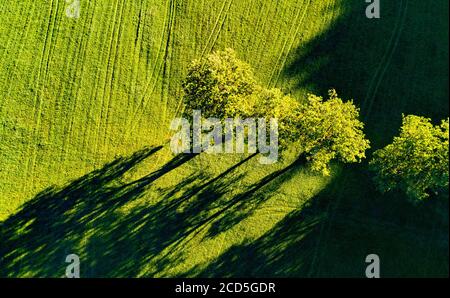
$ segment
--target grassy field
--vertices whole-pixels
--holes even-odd
[[[361,111],[374,150],[390,142],[400,126],[402,113],[427,116],[437,122],[448,115],[448,0],[383,0],[382,19],[370,20],[365,17],[365,2],[361,0],[220,0],[81,1],[80,19],[72,19],[65,16],[66,3],[62,0],[0,0],[0,276],[64,276],[66,254],[75,253],[81,257],[81,276],[220,276],[284,276],[319,277],[347,276],[364,277],[366,254],[380,254],[383,276],[448,276],[448,214],[435,210],[448,210],[448,202],[442,206],[433,201],[413,207],[400,192],[382,195],[375,191],[366,163],[355,166],[334,165],[332,177],[322,177],[309,172],[288,154],[282,162],[272,166],[261,166],[253,156],[173,156],[167,147],[170,121],[182,112],[181,83],[190,62],[215,50],[229,47],[236,50],[241,59],[251,64],[259,80],[266,86],[276,86],[302,100],[309,91],[323,95],[333,86],[343,98],[355,100]]]

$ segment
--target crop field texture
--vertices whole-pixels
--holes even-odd
[[[381,20],[366,19],[364,0],[80,0],[80,18],[68,18],[65,11],[69,4],[62,0],[0,0],[0,277],[64,277],[66,255],[73,253],[80,255],[82,277],[266,276],[323,277],[343,276],[364,277],[366,255],[377,252],[383,261],[382,276],[448,276],[448,217],[437,220],[432,208],[412,206],[400,193],[379,194],[375,189],[365,163],[349,166],[334,164],[330,178],[313,174],[288,154],[276,165],[261,165],[251,155],[225,155],[173,156],[168,147],[170,121],[182,113],[182,82],[192,61],[220,49],[231,48],[253,68],[258,79],[267,87],[277,87],[301,101],[310,92],[323,95],[332,87],[345,99],[353,99],[360,108],[373,149],[381,148],[390,142],[400,126],[402,113],[429,117],[437,121],[448,116],[448,21],[448,0],[384,0]]]

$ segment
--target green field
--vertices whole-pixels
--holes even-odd
[[[375,190],[366,162],[350,166],[335,164],[330,178],[314,174],[287,154],[283,161],[273,166],[260,165],[253,156],[239,155],[173,156],[168,147],[170,121],[182,113],[182,81],[192,60],[224,48],[234,48],[241,59],[251,64],[258,79],[267,87],[277,87],[301,100],[310,92],[322,95],[334,87],[343,98],[356,100],[374,150],[389,143],[400,128],[402,113],[426,116],[437,122],[448,116],[448,0],[383,0],[381,20],[366,19],[364,0],[133,0],[81,0],[80,18],[76,19],[66,17],[64,0],[0,0],[0,277],[63,277],[66,267],[65,256],[72,253],[80,255],[82,277],[265,276],[324,277],[364,277],[366,255],[376,253],[380,256],[382,276],[419,277],[448,276],[448,202],[443,206],[431,201],[415,207],[400,193],[381,194]]]

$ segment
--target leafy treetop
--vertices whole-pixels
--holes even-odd
[[[413,115],[403,116],[403,121],[399,136],[395,137],[392,143],[388,145],[384,148],[376,151],[370,164],[371,168],[376,174],[374,180],[381,191],[385,192],[397,188],[406,192],[408,196],[415,200],[422,200],[429,197],[430,192],[438,192],[444,189],[448,190],[449,180],[449,119],[443,120],[441,124],[435,126],[431,123],[431,119]]]

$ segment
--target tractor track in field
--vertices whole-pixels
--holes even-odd
[[[289,37],[293,36],[294,39],[296,35],[291,32],[300,26],[296,24],[301,24],[301,21],[299,22],[300,15],[306,10],[307,10],[307,5],[303,10],[299,9],[293,23],[292,24],[290,28],[286,38],[281,49],[280,53],[274,66],[272,70],[268,85],[270,87],[272,87],[272,81],[276,71],[280,69],[279,64],[280,62],[283,58],[284,53],[289,40]]]
[[[249,48],[254,47],[252,46],[256,44],[256,40],[265,32],[261,29],[265,27],[265,21],[267,21],[267,16],[270,12],[269,5],[266,3],[270,3],[267,1],[263,1],[263,3],[261,7],[260,8],[260,12],[265,11],[267,11],[267,15],[263,19],[263,15],[262,13],[258,13],[258,19],[256,23],[255,28],[257,31],[252,34],[248,40],[246,48]],[[251,12],[249,8],[248,13]],[[261,22],[263,22],[262,26]],[[258,34],[255,33],[260,33]]]
[[[82,32],[86,32],[87,29],[89,32],[87,39],[82,35],[80,43],[80,47],[75,47],[74,54],[72,55],[72,59],[67,61],[66,69],[69,69],[68,76],[72,78],[72,73],[75,72],[74,77],[74,81],[79,79],[78,86],[76,86],[76,91],[74,96],[72,89],[69,96],[74,98],[74,103],[68,117],[70,120],[68,130],[65,134],[63,142],[62,150],[61,155],[61,161],[66,161],[68,152],[67,147],[72,136],[72,130],[75,123],[75,118],[76,112],[78,105],[80,93],[82,89],[84,76],[83,76],[85,69],[86,64],[87,48],[92,36],[92,24],[94,17],[95,13],[95,9],[90,9],[91,2],[88,2],[88,6],[85,11],[92,11],[90,15],[86,16]],[[59,98],[63,98],[63,90],[60,91]],[[84,130],[88,129],[88,125],[86,125]],[[71,62],[75,59],[76,63]],[[70,43],[67,47],[70,48]],[[81,62],[81,67],[78,66]],[[78,58],[80,55],[81,59]],[[84,138],[83,143],[84,145]]]
[[[234,0],[230,0],[225,12],[224,13],[223,18],[218,29],[214,39],[209,49],[208,51],[207,49],[207,53],[211,53],[214,48],[215,44],[216,44],[219,37],[221,33],[228,16],[228,14],[232,5]]]
[[[100,134],[104,125],[106,135],[106,129],[108,118],[109,97],[112,91],[114,75],[114,68],[116,60],[116,56],[118,48],[118,38],[116,36],[122,24],[117,22],[121,17],[121,13],[119,12],[120,6],[120,0],[117,0],[115,6],[114,10],[111,30],[110,35],[108,39],[108,49],[105,61],[107,61],[105,76],[102,87],[101,88],[100,117],[97,123],[96,131],[94,141],[94,152],[99,152],[99,147],[103,147],[102,141],[100,139]],[[96,162],[99,162],[101,158],[97,154]],[[105,140],[106,136],[102,139]],[[122,4],[123,7],[123,1]]]
[[[106,143],[107,135],[108,122],[111,98],[112,93],[114,88],[114,80],[116,69],[117,56],[119,51],[120,39],[120,34],[122,26],[122,19],[123,13],[124,1],[117,0],[114,17],[114,24],[112,32],[111,39],[109,45],[107,70],[105,80],[103,87],[101,113],[101,119],[99,123],[98,135],[104,127],[103,140],[102,142],[97,138],[100,147],[104,148]],[[119,18],[119,21],[116,19]]]
[[[162,120],[167,121],[168,100],[169,94],[168,94],[170,86],[170,73],[171,65],[169,57],[170,53],[170,45],[173,41],[172,37],[176,20],[176,13],[175,0],[171,0],[168,19],[166,23],[167,27],[166,31],[167,35],[165,45],[165,49],[161,67],[160,68],[160,72],[162,72],[162,84],[161,97],[164,101],[163,106],[164,110]],[[208,39],[202,52],[202,57],[211,52],[217,42],[234,0],[225,0],[222,6],[212,31]],[[132,119],[133,122],[131,126],[131,134],[135,128],[139,123],[147,106],[148,102],[143,100],[142,109],[137,109]],[[182,98],[179,98],[176,104],[177,108],[175,113],[179,114],[179,109],[182,105]],[[148,94],[153,94],[157,85],[157,79],[151,89],[152,91]]]
[[[256,52],[260,53],[261,46],[263,45],[265,40],[264,36],[265,36],[267,30],[265,30],[267,27],[267,22],[269,19],[273,20],[277,18],[268,18],[272,11],[272,13],[273,13],[271,5],[268,5],[266,14],[261,25],[261,30],[258,30],[258,34],[254,34],[258,36],[256,47]],[[258,62],[254,66],[255,69],[260,69],[261,67],[262,59],[259,59]],[[275,9],[275,14],[276,12],[276,7]]]
[[[200,57],[203,58],[212,51],[220,35],[234,0],[225,0],[222,6],[213,28],[203,49]],[[178,115],[184,113],[183,98],[180,97],[177,102],[176,107],[175,114]]]
[[[132,75],[131,73],[132,80],[132,84],[130,88],[130,93],[129,93],[127,106],[125,119],[127,119],[131,116],[129,114],[133,104],[131,97],[137,93],[136,89],[138,84],[139,78],[138,73],[139,75],[139,67],[141,60],[142,40],[143,34],[141,29],[146,20],[146,14],[143,14],[144,6],[143,1],[140,1],[138,21],[136,29],[136,36],[135,36],[133,61],[137,60],[132,70]]]
[[[156,61],[160,60],[160,53],[163,52],[159,66],[154,68],[151,79],[154,79],[152,86],[151,84],[150,92],[147,93],[149,83],[146,84],[146,88],[138,105],[131,118],[128,127],[131,128],[127,131],[126,138],[131,137],[136,127],[144,114],[149,103],[146,99],[154,93],[158,85],[158,74],[162,76],[162,88],[165,88],[167,82],[170,78],[170,61],[169,57],[171,49],[171,44],[173,41],[172,35],[174,34],[174,30],[176,15],[176,0],[168,0],[168,5],[167,14],[165,18],[164,27],[159,51],[158,52],[158,56]],[[164,99],[166,106],[169,99]],[[156,74],[156,68],[158,68],[158,72]],[[166,76],[169,76],[167,79]]]
[[[174,48],[174,40],[173,35],[175,31],[176,17],[176,0],[171,0],[171,6],[169,19],[166,30],[167,34],[167,40],[166,38],[162,67],[162,71],[161,78],[162,82],[160,94],[160,97],[163,102],[162,104],[163,108],[163,113],[162,117],[163,121],[166,121],[170,88],[170,84],[172,64],[172,59],[169,59],[169,55],[170,57],[172,52],[171,52]],[[134,125],[136,125],[141,121],[141,117],[145,114],[141,113],[137,115]],[[146,101],[144,107],[143,111],[145,111],[148,101]]]
[[[173,1],[171,0],[166,0],[166,11],[163,24],[164,24],[162,31],[158,50],[155,58],[155,62],[149,77],[146,81],[144,89],[141,96],[137,94],[138,100],[135,109],[132,109],[131,116],[126,117],[128,122],[126,126],[127,130],[125,132],[124,139],[130,138],[134,129],[134,125],[135,119],[138,113],[141,108],[141,106],[145,107],[145,101],[148,94],[153,94],[158,82],[158,74],[161,73],[163,67],[163,63],[159,61],[161,57],[161,53],[164,46],[165,48],[165,44],[167,29],[167,25],[171,17]]]
[[[35,125],[31,134],[31,143],[28,149],[28,158],[24,173],[25,177],[30,182],[23,185],[24,190],[33,188],[34,182],[34,170],[37,154],[38,140],[38,136],[40,128],[42,114],[43,100],[42,96],[46,78],[48,73],[49,62],[51,58],[52,42],[55,26],[58,7],[58,0],[54,6],[54,0],[52,0],[50,4],[50,13],[47,25],[47,28],[45,36],[44,43],[41,53],[41,57],[38,69],[38,75],[36,81],[36,88],[35,95],[33,99],[33,112]]]
[[[82,146],[83,150],[83,157],[86,157],[89,153],[89,148],[97,148],[97,138],[91,138],[91,133],[95,133],[94,131],[94,127],[90,128],[91,125],[86,125],[84,129],[83,138],[83,142]],[[94,83],[91,89],[90,88],[90,93],[89,98],[93,99],[97,99],[100,95],[99,94],[99,85],[101,82],[101,77],[102,69],[98,66],[95,74],[95,78]],[[90,100],[89,105],[86,116],[87,120],[95,119],[95,109],[97,105],[95,100]],[[100,62],[104,60],[103,57],[103,51],[100,51],[97,56],[95,60]],[[98,128],[97,120],[92,120],[92,124]],[[98,153],[93,149],[90,153],[94,155]],[[98,34],[100,36],[104,36],[104,34],[101,34],[101,30]],[[93,140],[93,144],[89,144],[89,140]],[[107,37],[101,43],[106,43]],[[93,20],[95,12],[93,12],[92,18]],[[108,30],[109,28],[104,27]]]
[[[211,52],[220,34],[227,17],[234,0],[224,0],[221,10],[217,18],[214,26],[202,52],[201,57],[202,58],[204,57]],[[212,38],[213,40],[211,44],[211,42]]]
[[[121,51],[122,45],[121,39],[123,31],[123,21],[124,13],[126,5],[126,0],[122,0],[122,5],[120,15],[120,20],[117,32],[117,35],[115,45],[115,51],[113,57],[113,67],[111,73],[110,83],[107,103],[107,107],[105,121],[105,132],[103,140],[103,146],[106,146],[106,155],[108,155],[110,146],[107,146],[107,138],[109,134],[109,130],[110,126],[108,123],[110,117],[112,106],[111,107],[112,101],[112,95],[114,91],[114,84],[116,76],[116,69],[117,59]],[[120,72],[118,76],[120,77]]]
[[[51,68],[51,63],[56,47],[59,34],[59,30],[61,22],[61,16],[58,12],[59,4],[59,0],[56,0],[55,11],[53,18],[53,23],[51,35],[49,45],[48,55],[46,61],[45,69],[45,73],[42,82],[40,93],[41,93],[40,97],[42,98],[42,93],[43,87],[47,86],[48,80],[48,74]],[[36,125],[36,139],[34,143],[34,147],[32,155],[32,162],[31,172],[34,177],[34,173],[36,164],[36,160],[38,156],[37,139],[41,132],[42,113],[45,111],[44,106],[44,100],[42,99],[39,102],[39,108],[37,116],[39,121]],[[51,104],[46,107],[52,108],[48,113],[55,116],[56,104]],[[50,137],[51,131],[51,123],[49,128],[47,137]]]
[[[276,87],[277,86],[288,59],[291,53],[298,35],[300,31],[300,27],[304,22],[306,16],[307,18],[307,11],[313,1],[308,1],[307,7],[303,13],[302,18],[298,27],[297,28],[288,50],[279,69],[274,69],[274,71],[277,71],[277,75],[272,87]],[[336,8],[337,0],[327,0],[324,8],[325,12],[323,18],[321,18],[322,22],[316,27],[320,30],[316,30],[321,34],[325,31],[324,28],[326,28],[334,18],[336,13]],[[301,44],[301,39],[299,44]]]
[[[105,89],[106,89],[109,72],[111,56],[111,50],[114,37],[115,28],[117,24],[117,15],[118,5],[119,1],[117,0],[113,13],[113,18],[110,27],[105,26],[106,33],[104,34],[108,36],[104,41],[103,44],[108,44],[107,48],[108,50],[105,55],[100,55],[100,59],[99,59],[103,66],[102,70],[105,68],[104,61],[107,61],[106,66],[105,76],[102,83],[102,87],[96,85],[95,92],[95,99],[98,99],[100,96],[100,110],[98,119],[95,119],[95,135],[93,138],[93,150],[94,154],[98,152],[99,141],[99,137],[104,115],[104,109]],[[96,155],[95,159],[96,163],[98,161],[98,157]],[[101,77],[101,71],[100,74]]]
[[[21,59],[20,58],[26,43],[26,40],[30,30],[30,19],[34,16],[35,8],[36,8],[35,1],[33,1],[32,8],[31,10],[27,10],[28,12],[24,27],[26,29],[22,31],[18,30],[16,30],[22,32],[20,39],[20,46],[17,55],[17,60]],[[8,86],[6,89],[6,95],[0,103],[0,116],[4,115],[3,114],[3,108],[6,104],[7,99],[8,100],[12,85],[13,79],[17,73],[17,66],[13,69],[12,73],[13,75],[9,77]],[[12,38],[9,38],[7,47],[5,49],[0,61],[7,61],[3,58],[6,54],[9,47],[9,44]]]
[[[63,84],[58,84],[59,88],[57,90],[57,96],[54,103],[49,106],[53,109],[47,112],[51,115],[57,115],[59,116],[52,119],[54,120],[49,122],[48,135],[48,139],[51,140],[54,134],[55,138],[52,142],[57,142],[57,133],[55,132],[58,125],[56,119],[64,119],[61,114],[58,113],[58,107],[63,101],[65,89]],[[57,25],[55,30],[56,34],[52,37],[53,39],[51,52],[54,53],[58,44],[58,39],[60,32],[59,28],[62,22],[63,24],[63,18],[64,12],[58,15],[58,10],[56,10],[57,14],[56,14],[55,18]],[[64,69],[69,70],[67,77],[72,78],[73,62],[69,59],[67,59],[67,64]],[[76,53],[77,53],[78,48],[75,48],[73,52],[75,53],[73,56],[69,55],[65,56],[68,58],[77,57]],[[77,66],[81,59],[75,59]],[[67,52],[69,52],[70,44],[67,44]],[[72,87],[67,91],[72,93]],[[48,79],[43,82],[48,84]],[[50,58],[48,62],[49,66],[51,62]],[[52,159],[53,164],[57,160]],[[52,163],[49,163],[48,166],[49,168]],[[51,67],[47,67],[47,69],[51,69]],[[76,65],[75,69],[77,69]]]
[[[296,17],[296,21],[294,21],[293,25],[290,30],[290,32],[296,28],[288,48],[286,54],[284,55],[286,47],[289,40],[289,37],[286,40],[280,53],[280,55],[273,69],[268,86],[275,87],[279,79],[281,73],[291,52],[293,46],[296,40],[300,30],[300,28],[307,14],[307,12],[311,4],[312,0],[306,0],[308,1],[302,12],[300,9]],[[274,78],[276,71],[277,73],[276,78],[274,82],[271,82]],[[291,36],[291,34],[287,35]]]
[[[163,121],[166,121],[168,106],[169,102],[170,82],[172,66],[172,59],[169,59],[169,56],[174,48],[174,42],[175,38],[171,38],[175,31],[176,19],[176,1],[173,1],[172,15],[170,24],[168,24],[169,28],[168,27],[169,32],[168,37],[166,42],[165,53],[163,59],[162,85],[161,88],[161,99],[164,101],[163,106],[163,115],[162,117]],[[139,123],[140,117],[144,114],[140,114],[136,122]]]
[[[406,19],[407,16],[409,0],[400,0],[400,6],[399,17],[395,18],[398,20],[396,23],[389,42],[383,57],[369,85],[368,91],[366,96],[362,104],[362,111],[363,117],[367,119],[369,116],[373,107],[378,90],[385,76],[386,72],[390,65],[399,43],[400,38],[402,34]]]

